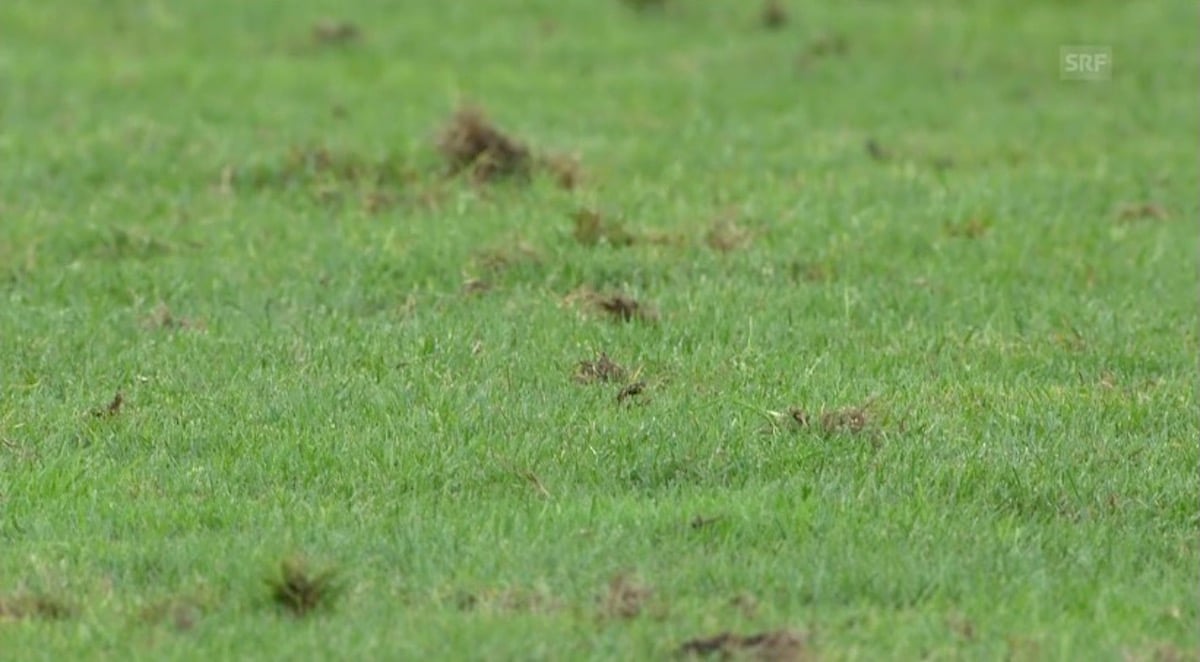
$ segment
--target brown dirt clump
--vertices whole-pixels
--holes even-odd
[[[752,240],[752,233],[748,230],[729,218],[722,218],[713,222],[705,236],[705,242],[709,247],[723,253],[727,253],[745,247]]]
[[[642,11],[652,9],[659,9],[663,8],[668,4],[668,0],[621,0],[624,4],[636,10]]]
[[[577,306],[582,304],[604,313],[615,321],[624,322],[638,321],[648,323],[658,322],[659,316],[657,308],[650,304],[641,302],[625,294],[619,292],[605,295],[599,293],[587,285],[581,285],[562,297],[562,304],[568,306]]]
[[[122,392],[117,391],[111,401],[104,407],[93,409],[91,413],[93,417],[102,418],[108,418],[116,416],[121,412],[125,401]]]
[[[487,183],[504,178],[517,177],[526,177],[530,174],[533,161],[530,150],[522,143],[506,134],[496,127],[479,108],[468,106],[456,111],[439,136],[438,147],[452,175],[468,172],[475,183]]]
[[[476,267],[494,274],[503,272],[519,265],[535,265],[541,263],[542,256],[535,246],[523,239],[517,239],[506,243],[497,245],[477,251],[473,256],[473,261]]]
[[[636,396],[642,395],[645,391],[648,385],[643,381],[638,381],[627,385],[620,390],[616,397],[617,403],[620,404],[625,402]]]
[[[584,173],[579,159],[575,156],[561,155],[550,155],[539,158],[539,168],[548,173],[559,187],[566,190],[574,190],[582,184],[584,179]]]
[[[813,659],[806,636],[789,630],[781,630],[745,636],[727,632],[710,637],[694,639],[684,643],[679,650],[681,654],[692,657],[719,656],[723,659],[736,658],[745,659],[747,658],[775,662],[796,662]]]
[[[479,295],[488,292],[494,287],[492,283],[486,280],[475,278],[469,278],[462,284],[462,292],[467,295]]]
[[[602,616],[608,618],[630,619],[641,615],[654,594],[653,590],[634,577],[624,573],[619,573],[612,578],[600,600],[600,611]]]
[[[459,610],[493,614],[500,613],[543,614],[551,613],[564,607],[561,600],[556,599],[545,590],[540,588],[530,589],[519,587],[504,587],[502,588],[490,588],[475,592],[458,595],[456,602]]]
[[[944,230],[946,235],[955,238],[975,239],[983,236],[988,233],[991,227],[991,223],[983,219],[977,217],[973,217],[961,222],[948,224]]]
[[[615,294],[599,298],[596,303],[599,308],[621,322],[639,321],[657,321],[658,314],[654,307],[640,302],[623,294]]]
[[[632,245],[635,241],[635,237],[623,227],[620,222],[607,220],[597,211],[589,209],[580,209],[574,213],[574,223],[573,236],[578,243],[587,246],[594,246],[600,244],[622,247]]]
[[[818,37],[805,47],[798,58],[798,64],[801,69],[806,69],[810,68],[820,61],[826,59],[845,56],[849,51],[849,42],[843,34],[831,34]]]
[[[588,384],[600,382],[609,382],[620,381],[625,378],[626,372],[624,368],[610,359],[604,351],[595,360],[583,360],[578,362],[573,377],[574,381],[581,384]]]
[[[325,18],[314,23],[310,32],[312,42],[319,46],[344,46],[359,41],[362,36],[362,30],[355,24],[348,21]]]
[[[222,194],[228,195],[241,190],[257,192],[268,191],[302,191],[318,203],[327,205],[356,200],[366,212],[376,214],[395,206],[402,198],[401,192],[411,193],[410,198],[432,197],[435,193],[417,189],[418,173],[402,159],[393,155],[371,157],[352,151],[321,146],[294,146],[276,163],[262,163],[236,167],[228,164],[221,171],[217,187]]]
[[[177,631],[181,632],[191,630],[196,626],[203,615],[203,606],[193,600],[184,598],[178,598],[163,601],[152,604],[143,609],[140,615],[143,622],[152,625],[168,623]]]
[[[836,272],[833,266],[825,262],[817,261],[794,261],[788,265],[788,272],[793,282],[824,283],[833,281],[836,277]]]
[[[206,327],[203,321],[175,315],[165,303],[160,303],[154,309],[143,321],[144,325],[149,328],[169,330],[202,330]]]
[[[61,620],[71,617],[76,613],[74,608],[57,599],[42,595],[29,595],[0,596],[0,621],[37,620]]]
[[[815,429],[825,435],[850,434],[854,435],[872,432],[875,426],[874,418],[870,412],[871,401],[861,406],[850,406],[826,410],[814,415],[803,409],[794,407],[781,414],[775,415],[777,420],[794,429]]]
[[[865,144],[865,149],[870,158],[876,161],[881,162],[890,160],[892,156],[891,152],[882,145],[879,141],[874,138],[869,138]]]
[[[1170,215],[1166,208],[1160,204],[1152,202],[1145,202],[1143,203],[1129,203],[1120,206],[1117,211],[1117,217],[1119,221],[1127,223],[1142,220],[1166,220]]]
[[[330,607],[340,591],[334,579],[332,570],[314,574],[303,561],[290,560],[282,562],[280,575],[266,580],[271,590],[271,597],[275,604],[297,617],[304,617],[318,609]]]
[[[768,29],[779,29],[785,26],[788,22],[789,16],[786,8],[781,0],[765,0],[760,15],[761,24]]]

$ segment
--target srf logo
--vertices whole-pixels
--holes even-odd
[[[1102,81],[1111,79],[1113,61],[1111,47],[1105,46],[1064,46],[1060,47],[1059,67],[1061,80],[1067,80]]]

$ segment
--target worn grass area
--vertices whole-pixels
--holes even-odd
[[[558,2],[292,3],[11,0],[0,4],[0,301],[0,657],[7,659],[619,659],[736,655],[780,659],[1182,659],[1197,654],[1198,516],[1196,382],[1197,57],[1194,3],[963,2],[949,3]],[[1060,45],[1111,45],[1116,64],[1109,82],[1060,81]]]

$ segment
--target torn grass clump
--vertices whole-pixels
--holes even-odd
[[[503,178],[528,177],[532,171],[533,160],[530,150],[519,141],[503,132],[491,122],[482,110],[473,106],[466,106],[456,111],[438,137],[438,147],[453,176],[467,171],[475,183],[489,183]]]
[[[456,110],[437,136],[437,147],[452,177],[466,173],[474,184],[487,184],[505,180],[529,181],[534,173],[546,173],[558,187],[568,190],[576,189],[583,180],[583,171],[578,157],[571,155],[536,153],[522,141],[505,132],[492,122],[480,107],[467,105]]]
[[[781,630],[751,635],[743,635],[727,632],[710,637],[693,639],[686,642],[680,648],[680,654],[691,657],[716,656],[722,659],[750,659],[769,660],[779,662],[793,662],[810,658],[807,636],[788,630]]]
[[[280,574],[267,580],[273,602],[280,607],[296,617],[305,617],[319,609],[330,607],[340,592],[340,588],[335,581],[334,571],[313,572],[302,560],[286,560],[281,565]]]
[[[625,368],[611,360],[605,352],[601,352],[595,360],[583,360],[578,362],[573,378],[575,382],[582,384],[590,384],[600,382],[611,382],[623,380],[626,374]]]
[[[594,246],[602,244],[618,247],[631,246],[635,241],[635,237],[619,222],[606,219],[601,213],[591,209],[580,209],[575,212],[573,236],[578,243],[585,246]]]

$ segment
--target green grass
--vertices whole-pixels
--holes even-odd
[[[795,3],[782,30],[760,28],[756,3],[675,1],[641,13],[619,2],[429,2],[392,10],[379,3],[108,2],[11,0],[0,5],[0,301],[0,657],[7,659],[642,659],[667,657],[692,637],[794,629],[819,659],[1172,659],[1200,648],[1196,383],[1197,50],[1191,2]],[[586,180],[566,191],[545,175],[485,185],[447,178],[433,139],[459,103],[474,102],[539,154],[577,154]],[[271,601],[284,561],[334,572],[332,599],[299,619]],[[1109,44],[1116,64],[1108,82],[1060,81],[1061,44]],[[616,402],[622,383],[575,384],[575,365],[604,351],[647,384],[644,393]],[[582,287],[630,295],[657,308],[658,321],[614,322],[573,294]],[[641,240],[628,247],[576,242],[572,216],[593,208]],[[362,40],[337,46],[311,43],[311,25],[328,15],[360,25]],[[728,253],[706,246],[705,233],[730,218],[751,240]],[[605,603],[614,577],[649,590],[628,616]],[[322,147],[367,173],[349,178],[302,161]],[[867,428],[825,430],[837,410],[865,406]],[[794,406],[808,413],[809,427],[777,423]],[[120,391],[125,401],[115,415],[95,415]],[[487,281],[489,291],[464,294],[467,279]]]

